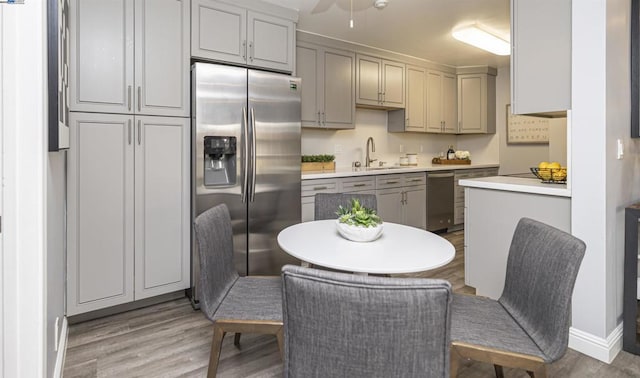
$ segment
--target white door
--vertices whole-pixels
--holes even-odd
[[[190,155],[190,118],[135,116],[135,123],[135,293],[135,300],[184,289],[189,286],[190,206],[190,185],[189,163]]]
[[[286,72],[293,72],[294,53],[295,29],[294,23],[291,21],[253,11],[247,11],[247,23],[248,57],[247,64],[251,66],[268,68]]]
[[[247,38],[246,32],[247,28],[247,13],[245,9],[211,0],[192,0],[191,31],[191,55],[195,57],[241,64],[246,64]]]
[[[441,73],[431,71],[427,73],[427,124],[426,129],[430,132],[442,132],[443,127],[442,123],[443,119],[442,114],[442,77]]]
[[[70,142],[68,176],[68,257],[67,265],[68,279],[67,311],[68,316],[133,301],[133,262],[134,245],[133,222],[134,186],[133,145],[133,116],[89,113],[70,113]]]
[[[190,44],[190,9],[188,0],[179,1],[173,0],[136,0],[135,5],[135,82],[134,101],[136,114],[178,116],[188,117],[190,113],[189,101],[190,95]]]
[[[117,113],[133,113],[134,69],[134,5],[133,0],[71,0],[69,17],[70,35],[70,69],[70,101],[69,106],[71,111],[79,111]]]

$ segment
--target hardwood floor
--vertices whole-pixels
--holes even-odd
[[[212,333],[211,323],[199,312],[192,309],[186,298],[70,326],[63,377],[205,377],[206,373]],[[223,344],[218,372],[218,377],[282,377],[282,367],[275,337],[266,335],[242,335],[240,351],[233,344],[233,337],[227,335]],[[621,351],[612,364],[608,365],[570,349],[563,358],[550,366],[549,373],[551,377],[607,377],[640,377],[640,357]],[[450,240],[456,248],[456,258],[444,268],[405,276],[441,278],[449,280],[456,292],[474,293],[474,289],[464,285],[463,230],[442,235]],[[460,368],[459,377],[478,378],[495,376],[492,365],[468,361]],[[529,377],[524,371],[505,369],[506,377]]]

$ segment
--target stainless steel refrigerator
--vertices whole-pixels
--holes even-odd
[[[276,238],[280,230],[301,221],[300,186],[301,177],[300,166],[301,109],[300,96],[300,79],[286,75],[230,66],[196,62],[192,67],[192,211],[193,217],[218,204],[225,203],[230,212],[234,237],[234,250],[236,266],[240,275],[280,274],[281,265],[300,262],[279,249]],[[196,243],[192,237],[192,301],[198,302],[199,261]]]

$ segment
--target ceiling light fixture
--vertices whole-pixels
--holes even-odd
[[[509,42],[483,29],[481,25],[477,24],[473,24],[473,25],[457,29],[452,32],[454,38],[462,42],[490,52],[494,54],[503,56],[510,55],[510,46]]]
[[[353,0],[351,0],[350,3],[350,24],[349,22],[350,28],[352,28],[354,27],[353,16]]]
[[[388,0],[375,0],[373,4],[374,7],[379,10],[385,8],[388,4]]]

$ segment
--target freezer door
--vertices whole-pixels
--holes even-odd
[[[301,182],[300,145],[301,123],[300,79],[285,75],[249,70],[248,79],[249,120],[253,154],[251,160],[252,169],[249,187],[249,255],[248,267],[250,275],[271,274],[280,274],[281,266],[288,263],[297,264],[301,262],[280,250],[276,239],[279,232],[287,226],[301,222],[300,186]]]
[[[192,112],[192,149],[193,205],[192,209],[194,217],[217,204],[225,203],[229,209],[233,227],[235,262],[239,274],[246,275],[247,247],[247,204],[243,202],[243,193],[245,178],[248,179],[244,172],[246,151],[244,142],[249,142],[244,133],[245,123],[247,84],[247,69],[243,68],[202,63],[194,63],[192,70],[192,84],[194,108]],[[204,177],[205,167],[205,157],[204,140],[205,136],[227,136],[236,138],[236,154],[235,162],[236,178],[235,183],[227,185],[205,185]],[[192,252],[192,285],[195,289],[197,298],[197,286],[199,278],[199,263],[197,248],[194,241]]]

